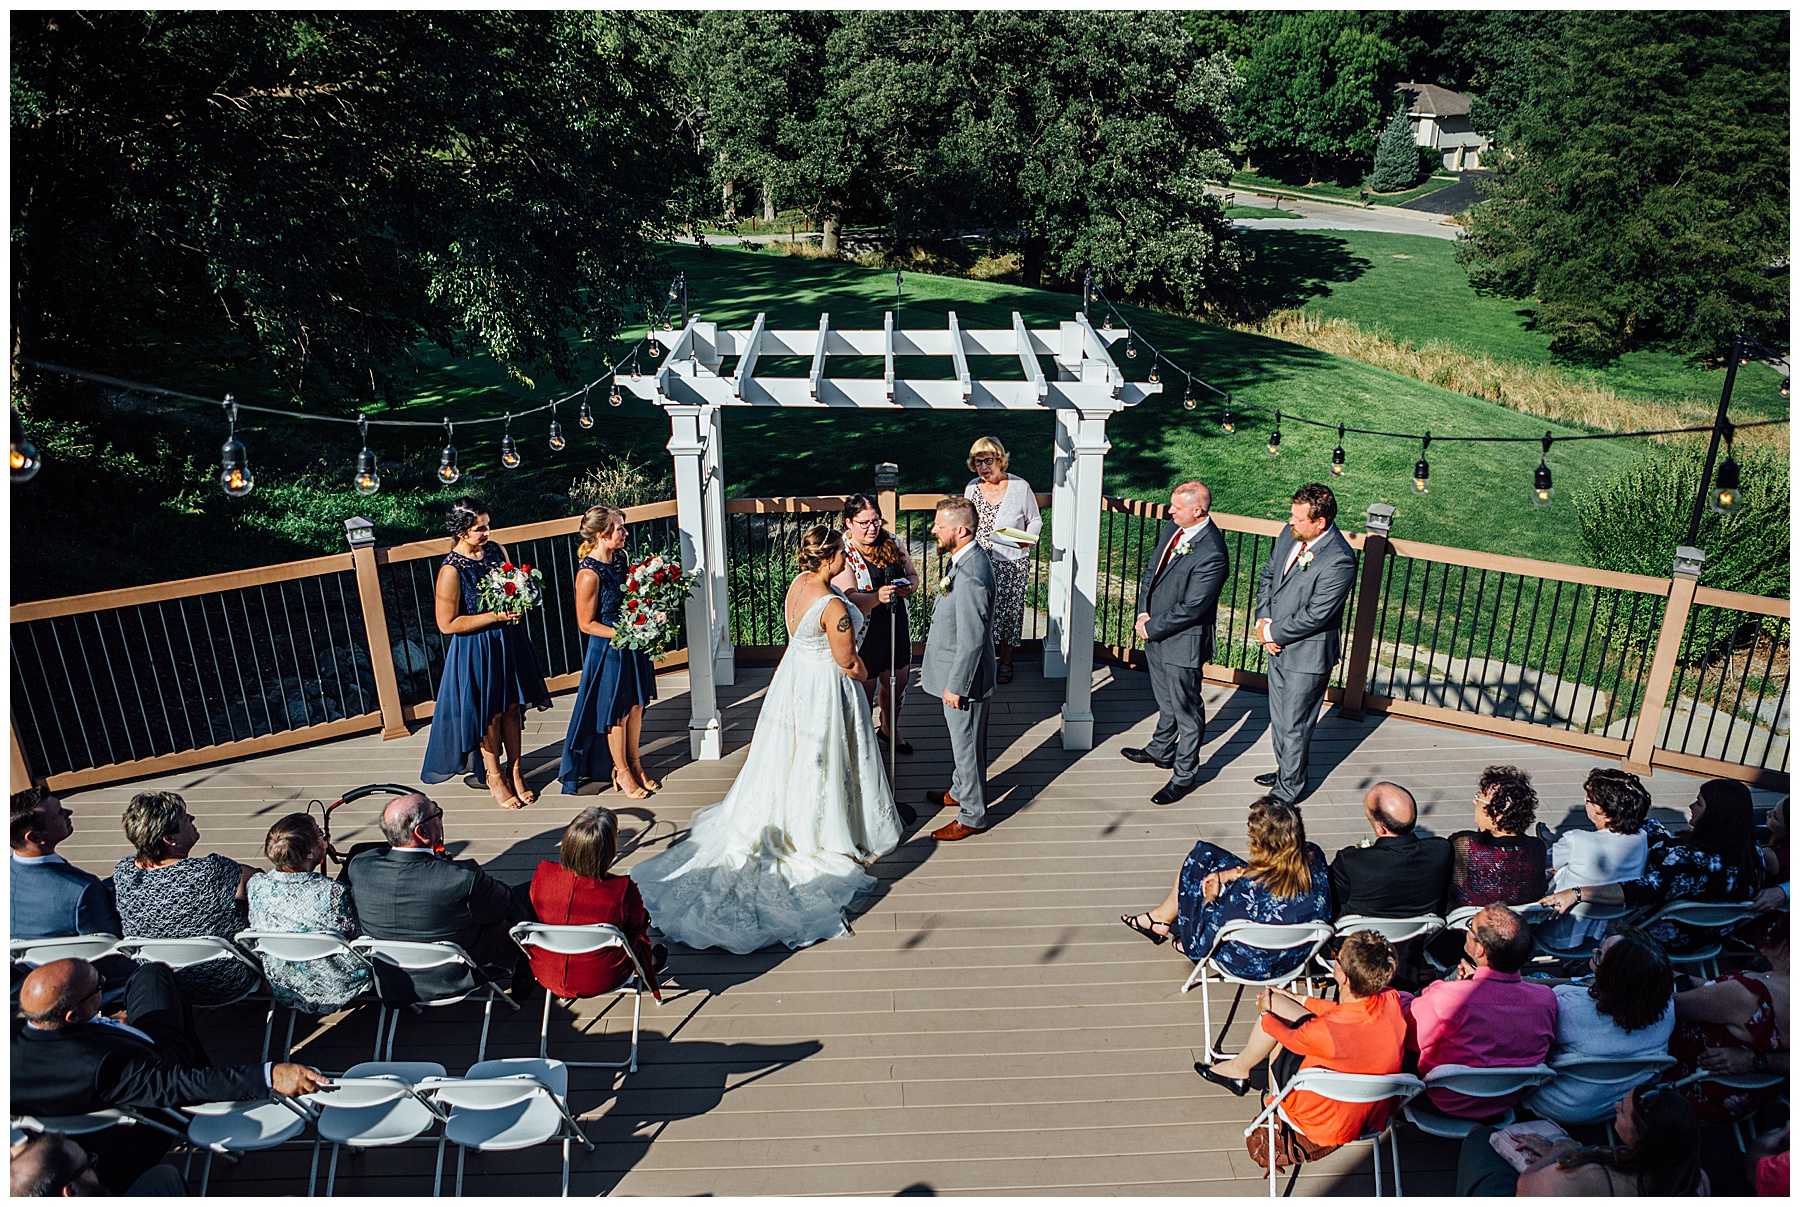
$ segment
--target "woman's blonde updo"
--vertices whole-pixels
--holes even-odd
[[[596,548],[600,537],[610,532],[616,524],[624,523],[626,518],[623,509],[609,506],[597,506],[587,510],[583,516],[580,528],[580,540],[577,553],[578,558],[585,558]]]
[[[815,525],[804,534],[796,554],[796,561],[802,571],[808,573],[815,572],[832,560],[843,547],[845,538],[841,531],[826,525]]]

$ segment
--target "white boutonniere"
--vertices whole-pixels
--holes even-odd
[[[1313,550],[1309,548],[1301,552],[1297,560],[1296,564],[1300,569],[1304,570],[1311,564],[1314,559],[1314,554]]]
[[[1191,550],[1191,544],[1184,543],[1178,546],[1172,556],[1176,558],[1187,556]]]
[[[940,596],[949,594],[953,584],[952,579],[948,574],[940,579],[938,586],[938,593]]]

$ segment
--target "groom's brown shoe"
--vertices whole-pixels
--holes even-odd
[[[959,803],[946,792],[928,791],[924,795],[925,802],[939,808],[960,808]]]
[[[987,832],[990,827],[970,827],[954,819],[952,822],[931,834],[932,838],[941,841],[955,841]]]

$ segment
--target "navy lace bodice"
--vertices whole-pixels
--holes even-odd
[[[581,559],[577,570],[585,569],[593,571],[599,580],[599,598],[598,621],[609,626],[616,625],[625,595],[624,578],[630,566],[624,552],[621,548],[610,563],[603,562],[591,556]]]
[[[463,615],[475,615],[490,611],[482,605],[479,596],[479,584],[482,577],[501,566],[505,559],[501,550],[497,544],[490,542],[483,547],[481,561],[453,552],[446,556],[443,564],[453,567],[458,571],[461,582]]]

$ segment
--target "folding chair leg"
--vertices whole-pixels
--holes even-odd
[[[441,1182],[443,1167],[444,1149],[446,1141],[445,1137],[439,1136],[434,1173],[434,1182],[433,1197],[441,1197]]]
[[[316,1185],[316,1178],[321,1140],[316,1137],[313,1142],[308,1185],[308,1197],[314,1197],[314,1192]]]
[[[562,1142],[562,1178],[561,1197],[569,1197],[570,1173],[570,1139],[566,1135]]]
[[[493,1003],[496,992],[491,985],[484,1008],[483,1023],[478,1048],[477,1063],[485,1059],[485,1048],[488,1037]]]
[[[1268,1117],[1267,1126],[1267,1143],[1266,1154],[1269,1182],[1269,1197],[1273,1198],[1277,1197],[1276,1186],[1277,1173],[1276,1168],[1276,1129],[1274,1112],[1271,1110]]]
[[[211,1171],[213,1163],[213,1151],[208,1148],[205,1165],[203,1171],[202,1183],[199,1197],[206,1197],[208,1192]]]
[[[1390,1143],[1393,1169],[1393,1177],[1395,1188],[1395,1198],[1403,1197],[1403,1190],[1401,1180],[1401,1167],[1398,1143],[1398,1129],[1390,1122],[1388,1135]]]
[[[1375,1198],[1382,1198],[1381,1136],[1377,1134],[1372,1144],[1375,1188]]]
[[[264,1063],[269,1063],[273,1023],[278,1004],[272,995],[265,1018],[265,1029],[261,1053],[261,1058]]]
[[[555,995],[546,987],[544,993],[545,997],[540,1030],[540,1048],[539,1059],[548,1059],[547,1046],[547,1029],[551,1005]]]
[[[333,1197],[335,1188],[335,1181],[341,1149],[341,1145],[334,1143],[332,1150],[328,1172],[327,1197]]]
[[[294,1031],[298,1013],[290,1008],[289,1013],[289,1019],[282,1057],[283,1062],[287,1062],[291,1057]]]
[[[459,1152],[457,1168],[457,1176],[455,1190],[455,1197],[462,1198],[465,1165],[467,1149],[459,1145]]]
[[[643,995],[641,990],[633,994],[634,1008],[634,1014],[631,1038],[630,1061],[628,1072],[635,1073],[638,1069],[639,1030],[640,1026],[642,1002]]]
[[[382,1059],[382,1050],[388,1015],[388,1007],[381,1003],[378,1007],[378,1018],[371,1061],[378,1061]]]

